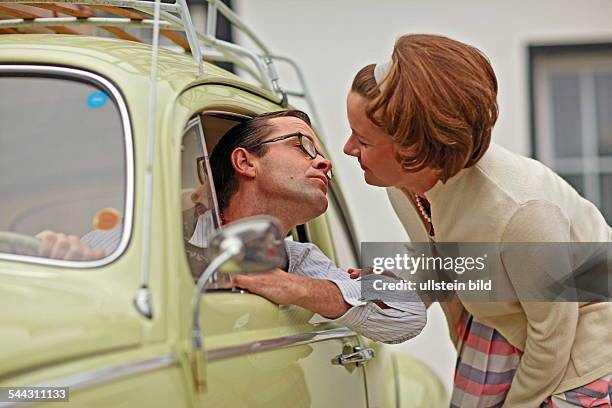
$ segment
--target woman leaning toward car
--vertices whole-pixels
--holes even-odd
[[[445,37],[429,35],[406,35],[397,40],[390,62],[364,66],[355,77],[347,101],[348,117],[352,132],[344,147],[345,153],[358,159],[367,184],[386,187],[394,209],[412,241],[461,242],[608,242],[612,240],[612,230],[594,205],[583,198],[561,178],[541,163],[510,152],[490,142],[492,129],[498,117],[496,76],[486,56],[474,47]],[[474,407],[506,406],[511,407],[609,406],[612,386],[612,303],[542,302],[512,302],[482,303],[461,301],[441,303],[458,355],[451,406]],[[539,273],[536,252],[516,258],[505,259],[502,253],[496,261],[511,283],[522,274]]]

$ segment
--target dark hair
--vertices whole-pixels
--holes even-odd
[[[369,100],[365,113],[371,121],[391,135],[397,147],[396,158],[406,171],[415,172],[427,167],[441,170],[443,182],[464,168],[472,166],[484,155],[490,143],[492,129],[498,117],[497,93],[498,89],[496,76],[487,57],[475,47],[441,36],[427,35],[404,35],[396,41],[389,70],[382,82],[382,92],[374,78],[374,65],[368,65],[361,69],[354,78],[351,90]]]
[[[219,141],[214,147],[210,156],[210,164],[215,186],[218,203],[221,211],[227,207],[232,196],[239,188],[235,170],[231,162],[231,155],[236,148],[242,147],[261,158],[267,151],[267,145],[260,145],[264,138],[274,129],[274,125],[270,123],[270,119],[284,117],[295,117],[300,119],[311,127],[311,121],[307,114],[298,110],[287,110],[265,113],[246,120],[232,127]]]

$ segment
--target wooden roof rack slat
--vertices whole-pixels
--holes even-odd
[[[60,13],[70,16],[80,18],[88,18],[94,15],[92,12],[85,10],[81,10],[53,4],[39,3],[28,3],[27,6],[35,7]],[[126,40],[138,42],[142,42],[142,40],[117,27],[107,26],[100,26],[100,28],[119,38]],[[64,34],[82,34],[66,27],[56,26],[52,27],[48,27],[54,29],[57,33]],[[125,15],[120,11],[124,10],[114,7],[103,7],[107,12],[115,11],[115,14],[120,15]],[[137,16],[141,21],[144,17],[136,13],[131,13],[132,15]]]
[[[120,8],[120,7],[97,5],[92,5],[88,7],[98,10],[139,21],[143,20],[147,17],[137,12]],[[159,33],[182,48],[186,51],[191,51],[187,40],[183,36],[176,32],[162,29]],[[124,31],[122,35],[116,34],[114,31],[106,30],[114,34],[118,37],[128,40],[131,36],[133,41],[143,42],[142,41]],[[106,29],[109,27],[104,27],[102,28]]]
[[[25,20],[34,20],[39,18],[43,18],[43,16],[22,10],[19,10],[11,7],[1,6],[0,4],[0,13],[15,17],[21,18]],[[58,34],[67,34],[77,35],[82,34],[67,27],[61,26],[50,25],[46,27]]]
[[[106,12],[131,19],[140,21],[147,17],[137,12],[125,9],[118,7],[99,5],[90,5],[91,8]]]
[[[39,8],[52,11],[63,14],[80,18],[87,18],[93,16],[93,13],[86,10],[71,8],[54,4],[40,3],[31,3],[26,3],[27,6]]]
[[[34,19],[40,17],[40,16],[30,13],[26,11],[20,10],[10,7],[0,5],[0,13],[14,17],[21,18],[29,20]]]
[[[58,34],[60,34],[81,35],[82,33],[64,26],[49,26],[48,28],[54,31]]]
[[[160,34],[167,38],[182,48],[185,52],[190,52],[190,46],[186,38],[182,35],[179,32],[165,29],[160,29]]]
[[[100,26],[100,28],[114,35],[119,38],[126,40],[138,42],[142,42],[142,40],[117,27],[107,26]]]

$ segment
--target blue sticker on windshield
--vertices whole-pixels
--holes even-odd
[[[105,93],[101,91],[94,91],[88,96],[87,100],[87,104],[90,108],[94,109],[98,109],[104,106],[106,103],[108,99],[108,95]]]

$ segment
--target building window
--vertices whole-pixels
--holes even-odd
[[[612,223],[612,43],[562,46],[533,46],[529,48],[531,85],[532,143],[534,156],[557,172],[583,196],[595,204],[602,212],[608,223]]]

